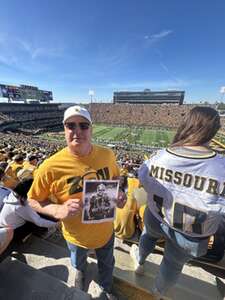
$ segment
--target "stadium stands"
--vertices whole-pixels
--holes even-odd
[[[196,105],[184,105],[180,106],[170,105],[159,105],[137,104],[134,105],[130,104],[117,104],[95,103],[88,106],[93,118],[95,123],[99,123],[119,125],[123,125],[146,126],[156,128],[176,128],[181,121],[190,109],[191,109]],[[222,124],[225,129],[225,117],[221,117]]]
[[[190,109],[194,107],[194,105],[178,105],[168,104],[164,105],[134,104],[123,104],[101,103],[92,103],[86,106],[91,112],[94,123],[100,123],[118,125],[139,126],[143,126],[155,128],[176,128],[181,121]],[[58,104],[22,104],[0,103],[0,131],[20,129],[40,129],[48,131],[62,129],[62,121],[63,111]],[[225,131],[225,117],[221,116],[222,127]]]
[[[164,104],[162,103],[171,104],[177,104],[181,105],[183,104],[185,92],[183,91],[174,90],[158,91],[151,91],[150,89],[146,89],[143,91],[126,91],[114,92],[113,97],[113,103],[120,103],[141,104]]]
[[[0,120],[0,131],[11,130],[26,129],[35,130],[42,129],[48,131],[54,130],[58,130],[62,129],[62,121],[63,111],[60,109],[58,104],[32,104],[0,103],[0,113],[1,111]]]

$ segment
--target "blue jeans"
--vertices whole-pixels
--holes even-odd
[[[97,259],[99,278],[99,283],[103,290],[107,292],[111,292],[113,279],[113,274],[114,264],[115,262],[113,254],[114,244],[114,234],[113,234],[109,241],[103,247],[96,249],[95,250]],[[73,267],[81,271],[84,271],[86,267],[87,261],[87,255],[88,249],[77,246],[68,242],[67,241],[67,245],[70,251],[71,255],[71,263]]]
[[[148,208],[146,207],[144,217],[144,229],[140,238],[139,247],[139,263],[143,264],[148,255],[153,252],[157,241],[160,238],[165,238],[165,246],[163,259],[161,263],[159,273],[156,278],[155,286],[160,293],[163,294],[176,283],[182,271],[184,264],[189,261],[192,257],[196,257],[204,255],[207,252],[208,238],[190,238],[174,230],[164,223],[160,223],[160,221],[153,216]]]

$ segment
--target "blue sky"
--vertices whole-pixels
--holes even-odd
[[[225,0],[190,0],[186,1],[176,0],[54,0],[2,0],[0,12],[0,83],[15,84],[28,84],[37,86],[41,89],[52,90],[55,101],[66,102],[90,101],[89,90],[95,91],[94,99],[98,101],[111,101],[114,91],[127,90],[141,90],[148,88],[154,90],[177,89],[186,91],[185,101],[192,102],[203,100],[212,102],[221,99],[220,88],[225,85]]]

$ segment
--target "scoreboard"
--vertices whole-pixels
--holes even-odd
[[[18,86],[10,85],[0,84],[0,97],[7,98],[11,101],[25,101],[28,99],[37,100],[41,102],[48,102],[53,100],[53,94],[51,91],[39,90],[38,87],[26,85],[22,85]]]

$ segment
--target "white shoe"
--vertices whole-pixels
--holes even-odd
[[[135,244],[134,243],[131,247],[130,251],[130,255],[133,260],[134,264],[134,269],[136,274],[143,275],[144,273],[144,265],[139,264],[138,257],[138,251],[139,253],[138,246]]]
[[[154,299],[155,300],[169,300],[171,299],[163,295],[158,291],[156,287],[154,287],[151,289],[151,293]]]
[[[118,300],[118,299],[114,294],[110,293],[104,293],[105,298],[108,300]]]
[[[95,285],[95,295],[90,299],[95,300],[118,300],[118,298],[115,294],[110,292],[106,292],[101,286],[97,285],[96,287]]]

